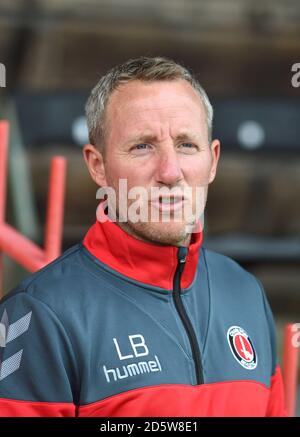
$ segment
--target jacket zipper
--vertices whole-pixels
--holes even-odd
[[[185,264],[187,253],[187,247],[180,247],[178,250],[178,262],[176,270],[174,277],[173,290],[173,297],[175,306],[183,324],[187,334],[190,343],[193,359],[195,364],[195,368],[197,385],[203,384],[203,372],[201,359],[201,355],[197,339],[193,327],[183,304],[181,294],[181,288],[180,281],[181,277]]]

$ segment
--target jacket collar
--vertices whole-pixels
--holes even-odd
[[[173,280],[178,261],[177,259],[178,247],[172,246],[162,246],[141,241],[128,234],[115,223],[108,220],[104,222],[98,220],[88,231],[83,241],[84,247],[94,256],[100,261],[123,275],[140,282],[169,290],[173,290]],[[188,248],[188,252],[184,269],[181,278],[181,288],[188,288],[191,284],[195,276],[198,262],[199,251],[203,238],[203,232],[193,233],[191,243]]]

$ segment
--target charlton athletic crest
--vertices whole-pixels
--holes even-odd
[[[234,357],[239,363],[243,367],[248,370],[252,370],[256,368],[257,364],[257,355],[251,340],[248,335],[246,331],[242,328],[237,326],[233,326],[228,329],[227,335],[227,339],[232,353]]]

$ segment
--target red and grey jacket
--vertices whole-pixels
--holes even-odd
[[[276,362],[274,326],[271,312],[263,290],[258,280],[229,258],[201,247],[202,233],[194,233],[190,247],[159,246],[137,240],[123,231],[116,223],[108,222],[93,224],[82,242],[71,248],[55,261],[29,277],[0,302],[0,416],[268,416],[280,416],[285,414],[280,370]]]

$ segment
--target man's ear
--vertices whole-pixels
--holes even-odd
[[[212,164],[209,177],[209,183],[213,182],[214,178],[215,179],[218,163],[220,155],[220,141],[216,139],[214,140],[213,140],[210,147],[211,147],[212,159]]]
[[[104,161],[103,154],[94,146],[90,144],[86,144],[83,148],[83,155],[91,177],[98,186],[102,187],[107,186],[107,183],[105,174]]]

